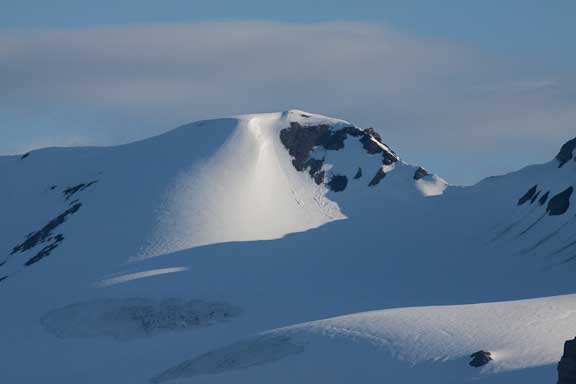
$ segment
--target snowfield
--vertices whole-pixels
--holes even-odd
[[[537,383],[554,381],[564,341],[575,337],[576,209],[572,195],[576,169],[571,141],[550,162],[532,166],[467,187],[452,186],[426,168],[405,163],[377,131],[337,119],[293,110],[197,122],[140,142],[105,148],[46,148],[19,156],[0,157],[0,171],[6,187],[0,190],[0,303],[0,337],[5,355],[0,361],[1,379],[11,383],[146,383],[150,382],[239,383],[395,382],[402,383]],[[489,352],[487,364],[478,368],[469,366],[471,353]]]

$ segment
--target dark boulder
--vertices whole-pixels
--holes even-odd
[[[493,360],[491,356],[491,353],[486,351],[481,350],[470,355],[471,360],[472,359],[469,363],[470,366],[478,368],[483,366],[489,363],[489,362]]]
[[[573,188],[571,185],[569,188],[551,198],[546,209],[547,213],[551,216],[555,216],[564,214],[569,208],[570,204],[570,198],[573,192]]]
[[[358,179],[362,177],[362,169],[363,168],[359,167],[354,177],[354,179]]]
[[[536,194],[538,185],[535,185],[529,189],[518,201],[518,205],[522,205],[531,200],[534,196]]]
[[[558,374],[558,384],[576,384],[576,338],[565,342],[564,347],[564,352],[562,357],[559,363],[557,368]]]

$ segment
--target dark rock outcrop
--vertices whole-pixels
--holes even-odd
[[[330,128],[326,125],[323,125],[304,127],[298,123],[290,123],[290,128],[283,129],[280,133],[280,138],[282,143],[288,150],[293,159],[292,163],[297,171],[303,171],[310,154],[322,135],[328,134]]]
[[[368,128],[362,131],[362,136],[360,140],[363,146],[367,153],[372,154],[377,154],[381,153],[383,157],[383,165],[390,165],[398,161],[398,156],[391,150],[383,149],[387,147],[383,143],[381,136],[372,128]]]
[[[319,171],[320,171],[324,162],[324,159],[319,159],[309,158],[305,164],[305,167],[309,169],[309,172],[311,176],[312,176]]]
[[[321,185],[324,181],[325,176],[325,172],[323,171],[319,171],[321,172],[316,173],[313,178],[315,183],[318,185]]]
[[[534,196],[536,194],[538,185],[535,185],[529,189],[518,201],[518,205],[522,205],[531,200]]]
[[[471,360],[472,359],[469,363],[470,366],[478,368],[483,366],[489,363],[489,362],[493,360],[491,356],[491,353],[486,351],[481,350],[470,355]]]
[[[569,188],[551,198],[548,204],[546,211],[550,216],[562,215],[569,209],[570,203],[570,198],[574,189],[571,185]]]
[[[81,203],[77,203],[53,219],[49,221],[46,225],[39,230],[29,235],[25,241],[18,245],[14,247],[11,253],[12,254],[24,252],[34,247],[40,243],[44,242],[50,239],[54,230],[61,225],[66,221],[67,217],[77,212],[81,208],[82,204]]]
[[[414,176],[414,180],[419,180],[424,177],[430,174],[424,169],[425,168],[419,167],[418,168],[415,172]]]
[[[334,175],[327,184],[331,191],[336,192],[340,192],[345,190],[347,185],[348,181],[347,177],[342,175]]]
[[[539,203],[541,206],[545,204],[547,202],[550,192],[551,191],[547,191],[541,198],[540,196]]]
[[[88,188],[98,182],[99,181],[95,180],[88,183],[82,183],[75,186],[69,187],[67,188],[62,192],[66,200],[68,200],[77,193],[82,191]]]
[[[538,198],[540,195],[541,191],[538,191],[532,198],[530,202],[531,205],[534,204],[534,203]]]
[[[382,147],[375,141],[381,142],[381,136],[372,128],[367,128],[364,132],[365,134],[361,137],[360,141],[367,153],[372,154],[377,154],[383,152]]]
[[[559,162],[559,168],[560,168],[570,160],[573,158],[573,152],[575,148],[576,150],[576,138],[575,138],[571,140],[570,140],[564,144],[561,148],[559,152],[556,156],[556,160],[560,161]]]
[[[353,126],[347,126],[335,129],[326,124],[312,125],[303,125],[298,122],[291,122],[289,127],[280,130],[280,139],[292,158],[292,163],[296,170],[300,172],[307,170],[317,185],[325,182],[326,176],[322,168],[326,159],[311,159],[311,154],[315,147],[320,147],[328,151],[339,150],[343,148],[348,137],[352,137],[358,139],[368,155],[382,155],[382,165],[389,165],[398,161],[399,157],[383,143],[380,135],[372,128],[362,130]],[[340,191],[345,189],[349,176],[343,175],[331,177],[327,184],[332,191]],[[369,184],[371,186],[378,184],[385,174],[381,168]],[[357,179],[363,176],[360,167],[353,178]]]
[[[369,183],[368,185],[371,186],[375,186],[379,184],[381,180],[385,178],[386,174],[382,168],[380,168],[377,172],[376,174]]]
[[[10,254],[12,255],[25,252],[41,244],[45,244],[36,254],[25,262],[24,266],[29,266],[36,263],[51,254],[63,241],[65,237],[61,234],[56,234],[52,233],[61,225],[64,224],[69,216],[77,213],[82,206],[81,202],[75,202],[72,206],[51,220],[43,227],[39,230],[28,235],[26,240],[14,247]]]
[[[320,146],[328,150],[338,150],[344,148],[344,142],[351,129],[357,129],[352,127],[347,127],[337,130],[331,130],[329,125],[324,124],[304,126],[297,122],[291,122],[289,127],[281,130],[280,135],[280,139],[284,146],[288,149],[289,153],[293,158],[292,162],[297,171],[305,170],[305,166],[314,147]]]
[[[27,261],[26,260],[25,266],[29,266],[33,264],[50,255],[52,251],[53,251],[63,242],[64,238],[62,234],[58,234],[52,239],[51,243],[44,247],[34,256]]]
[[[564,345],[564,352],[562,357],[559,363],[557,368],[558,374],[558,384],[576,384],[576,337],[575,339],[566,341]]]

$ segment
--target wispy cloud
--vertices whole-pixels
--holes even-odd
[[[528,64],[501,61],[466,47],[444,41],[408,36],[377,24],[340,22],[303,24],[258,22],[145,25],[40,31],[0,31],[0,111],[12,116],[9,122],[0,120],[4,130],[21,130],[22,122],[36,115],[35,125],[42,126],[42,113],[50,113],[50,129],[27,128],[27,135],[11,134],[18,140],[62,142],[70,135],[82,137],[82,143],[112,143],[148,135],[190,120],[230,114],[298,108],[343,117],[361,124],[374,125],[385,133],[387,140],[410,159],[441,168],[437,171],[451,177],[448,165],[450,157],[504,150],[515,142],[532,149],[536,142],[547,151],[573,132],[574,99],[561,78],[531,70]],[[0,152],[6,152],[23,144],[5,142]],[[529,157],[519,155],[519,159],[503,163],[509,167]],[[480,160],[467,160],[482,173]]]

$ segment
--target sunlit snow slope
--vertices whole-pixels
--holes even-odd
[[[248,382],[273,382],[277,383],[312,382],[349,383],[358,380],[363,383],[390,382],[416,383],[421,382],[444,383],[487,382],[491,383],[547,381],[541,370],[515,371],[556,363],[561,359],[563,342],[576,334],[576,294],[557,297],[509,302],[451,306],[404,308],[361,313],[292,326],[268,332],[195,357],[164,372],[155,378],[153,382],[165,382],[189,377],[190,382],[211,383]],[[470,367],[471,353],[490,350],[490,362],[478,369]]]

